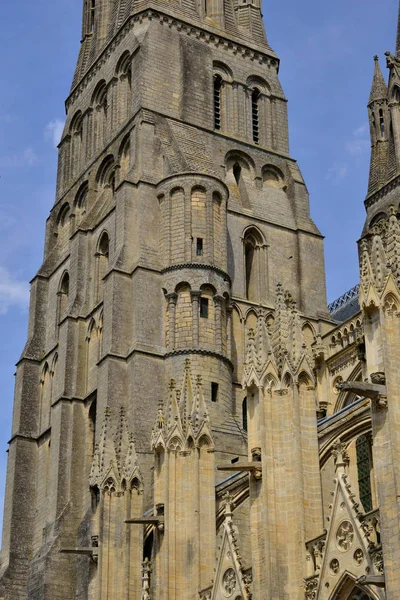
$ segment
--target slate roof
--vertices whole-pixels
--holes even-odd
[[[339,322],[343,322],[360,312],[360,307],[358,298],[359,292],[359,285],[357,285],[348,291],[336,300],[328,305],[328,309],[331,315],[335,320]]]

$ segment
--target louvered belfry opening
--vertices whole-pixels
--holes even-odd
[[[220,75],[215,75],[214,78],[214,127],[217,131],[221,129],[221,95],[222,79]]]
[[[253,140],[255,144],[259,144],[259,101],[260,93],[257,88],[252,91],[252,124]]]

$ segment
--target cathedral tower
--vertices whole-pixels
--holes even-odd
[[[47,222],[44,261],[32,283],[28,339],[17,367],[13,428],[10,444],[0,576],[0,594],[7,600],[194,600],[212,584],[218,544],[229,545],[244,597],[249,597],[249,570],[253,570],[255,598],[301,599],[305,562],[304,541],[321,529],[321,502],[317,450],[315,379],[311,366],[315,342],[330,321],[326,306],[322,237],[310,217],[307,190],[298,167],[289,154],[287,102],[278,79],[279,59],[270,47],[264,31],[259,1],[211,0],[84,0],[81,48],[71,90],[66,102],[67,118],[59,150],[56,198]],[[250,528],[240,532],[248,563],[240,562],[232,510],[250,518]],[[225,592],[234,596],[233,578],[224,578]],[[233,499],[221,501],[227,490]],[[222,472],[236,468],[234,477]],[[393,108],[386,101],[384,115]]]

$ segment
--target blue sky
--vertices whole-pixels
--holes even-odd
[[[358,273],[356,242],[362,228],[369,161],[369,134],[366,109],[373,69],[373,55],[378,53],[385,73],[384,51],[395,47],[398,0],[336,0],[332,2],[317,0],[264,0],[263,7],[265,24],[269,42],[281,59],[280,77],[289,102],[291,153],[299,162],[310,193],[312,216],[325,236],[328,300],[332,300],[357,283]],[[45,221],[54,199],[57,152],[55,146],[59,139],[64,117],[64,101],[68,93],[79,46],[81,10],[81,0],[22,0],[3,3],[0,25],[0,48],[3,59],[0,69],[0,241],[0,384],[1,394],[0,441],[0,508],[3,504],[7,443],[10,434],[15,364],[25,343],[27,322],[28,283],[38,268],[42,258]]]

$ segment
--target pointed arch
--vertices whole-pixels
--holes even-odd
[[[379,600],[379,597],[374,594],[369,588],[368,586],[358,586],[355,582],[355,576],[346,571],[345,571],[340,578],[336,585],[333,589],[329,598],[329,600],[335,600],[338,598],[345,600]]]
[[[114,193],[116,184],[115,175],[115,161],[114,156],[111,154],[104,158],[97,172],[96,176],[96,180],[98,184],[102,187],[110,187]]]
[[[51,399],[51,389],[52,385],[51,378],[51,371],[48,362],[46,361],[42,369],[40,381],[40,406],[39,429],[40,433],[49,427],[50,423]]]
[[[104,294],[104,278],[109,268],[109,264],[110,242],[108,232],[105,230],[103,230],[99,237],[97,246],[96,255],[96,291],[95,289],[96,297],[96,301],[99,302],[103,300]]]
[[[392,292],[389,292],[385,297],[383,303],[383,308],[385,313],[387,314],[391,314],[394,312],[398,312],[399,310],[399,304],[398,300]]]
[[[244,341],[243,320],[240,308],[235,303],[232,308],[232,355],[231,359],[234,367],[234,375],[233,373],[234,380],[240,382],[242,378],[243,372]]]
[[[94,152],[102,147],[106,138],[107,116],[108,105],[107,104],[107,86],[105,80],[102,80],[98,82],[92,95],[91,104],[93,112],[92,125],[92,148]]]
[[[86,214],[87,210],[87,201],[89,186],[88,181],[84,181],[79,188],[74,200],[75,227],[79,227]]]
[[[67,311],[69,299],[70,279],[68,271],[65,271],[62,276],[60,280],[58,294],[58,311],[57,309],[58,317],[58,324],[65,316]]]
[[[314,343],[316,338],[314,329],[310,322],[306,322],[302,327],[302,334],[306,347],[307,355],[312,356],[312,347]]]
[[[255,302],[260,302],[263,295],[263,287],[262,283],[264,264],[264,256],[261,250],[266,247],[263,236],[259,229],[255,226],[251,226],[246,229],[242,238],[243,242],[244,268],[245,292],[245,297],[249,300]]]
[[[120,168],[120,180],[124,179],[130,169],[130,163],[131,159],[130,152],[131,147],[130,140],[130,134],[126,135],[121,144],[119,150],[118,157]]]
[[[95,319],[92,318],[88,327],[86,339],[86,393],[96,388],[97,384],[97,366],[99,359],[99,347],[98,328]]]
[[[57,219],[57,240],[58,244],[62,249],[68,243],[70,230],[70,207],[69,203],[64,203],[61,207],[58,214]]]
[[[299,387],[307,388],[311,386],[312,385],[312,381],[310,378],[309,374],[304,371],[303,371],[299,374],[298,379],[298,383]]]
[[[116,68],[117,85],[118,85],[117,95],[119,99],[117,107],[118,113],[117,121],[119,126],[124,123],[130,113],[132,98],[132,56],[128,50],[123,53],[118,62]]]

